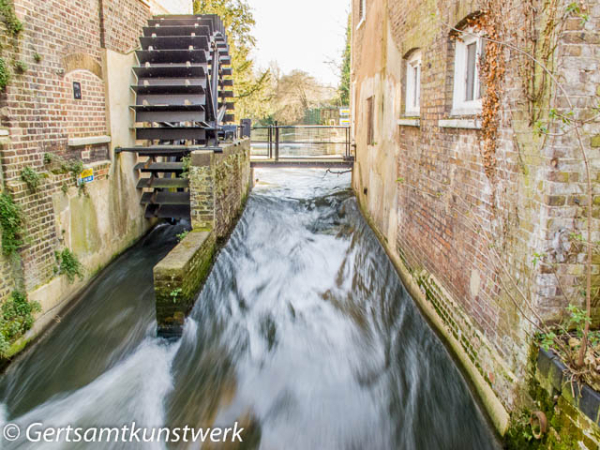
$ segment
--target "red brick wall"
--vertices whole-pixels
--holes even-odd
[[[108,133],[106,118],[105,90],[103,81],[95,75],[86,70],[76,70],[65,75],[62,84],[62,97],[61,101],[62,105],[64,122],[63,128],[70,138],[104,135]],[[74,99],[73,88],[74,81],[80,83],[82,94],[82,99]]]
[[[105,45],[107,49],[113,50],[123,53],[127,53],[139,47],[140,28],[145,25],[151,16],[148,6],[140,0],[103,0],[104,19],[103,24]]]
[[[149,7],[140,0],[14,0],[16,13],[25,26],[15,46],[9,45],[5,35],[2,56],[9,65],[14,60],[25,62],[29,68],[22,74],[14,73],[7,89],[0,97],[2,113],[0,126],[9,128],[11,143],[0,150],[2,171],[7,189],[14,194],[18,203],[22,206],[27,226],[28,244],[21,252],[25,288],[31,289],[50,280],[54,275],[55,258],[54,252],[60,245],[60,232],[56,230],[52,195],[60,192],[63,185],[73,186],[75,182],[71,174],[51,175],[43,162],[44,153],[53,153],[67,159],[80,159],[87,163],[109,159],[109,145],[103,144],[81,147],[68,147],[68,138],[108,135],[104,76],[102,72],[102,56],[105,49],[125,53],[136,47],[141,30],[150,16]],[[39,192],[32,194],[20,179],[21,170],[26,166],[31,166],[41,173],[47,173]],[[0,301],[13,281],[3,266],[0,281]],[[73,81],[81,83],[82,100],[73,99]],[[73,55],[81,55],[81,62],[72,64]]]
[[[357,29],[358,17],[354,17],[353,68],[357,102],[354,107],[358,168],[355,172],[355,185],[360,200],[382,233],[388,237],[388,215],[373,190],[384,192],[381,186],[395,186],[395,197],[384,196],[384,205],[393,205],[397,211],[395,241],[388,245],[403,257],[413,270],[425,269],[434,276],[458,304],[512,371],[519,375],[525,367],[531,328],[518,309],[528,310],[521,297],[505,288],[510,283],[499,264],[505,265],[542,318],[551,319],[564,311],[566,301],[549,266],[533,265],[535,252],[549,254],[548,263],[558,262],[563,284],[574,292],[577,285],[581,286],[583,266],[581,249],[556,250],[556,238],[567,230],[581,230],[584,224],[581,192],[585,191],[581,159],[572,136],[544,141],[537,136],[532,125],[530,105],[523,90],[523,56],[505,48],[506,74],[499,87],[501,95],[494,181],[486,175],[481,130],[441,128],[438,120],[451,118],[454,48],[449,26],[455,26],[467,16],[484,8],[483,2],[461,0],[426,2],[367,0],[367,20],[378,22],[377,26],[364,25]],[[559,33],[557,55],[561,62],[559,71],[576,101],[576,114],[586,114],[600,99],[599,42],[595,34],[600,17],[600,8],[594,1],[588,25],[583,26],[579,18],[570,19]],[[402,72],[392,57],[392,49],[402,56],[415,47],[422,50],[421,104],[420,127],[393,126],[402,115]],[[544,14],[532,15],[529,2],[513,2],[501,19],[509,32],[501,37],[529,49],[532,28],[542,30]],[[512,402],[511,386],[474,354],[473,358],[508,407]],[[374,93],[377,105],[376,147],[366,147],[365,100]],[[590,124],[585,136],[587,149],[594,160],[592,178],[599,180],[599,152],[591,147],[591,137],[600,134],[597,124]],[[396,172],[389,175],[385,165],[395,161]],[[568,2],[558,2],[557,9],[564,12]],[[459,333],[466,331],[451,323],[448,327]],[[557,89],[551,87],[545,94],[550,99]],[[481,283],[474,282],[472,276],[477,271]],[[543,10],[541,3],[534,2],[538,12]],[[559,96],[556,105],[566,106]],[[595,230],[600,230],[600,222],[595,220]],[[354,0],[354,11],[358,10],[358,0]]]

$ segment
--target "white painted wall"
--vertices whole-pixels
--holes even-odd
[[[148,0],[153,14],[193,14],[193,0]]]

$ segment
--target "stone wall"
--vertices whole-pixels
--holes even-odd
[[[7,30],[2,29],[3,45],[1,56],[11,71],[11,81],[0,97],[1,125],[7,132],[0,153],[3,191],[8,192],[22,208],[26,231],[26,245],[20,250],[17,261],[0,260],[0,303],[15,289],[25,290],[31,300],[40,301],[42,310],[30,338],[47,325],[98,270],[143,235],[151,224],[145,220],[135,185],[132,154],[114,157],[115,137],[120,145],[132,144],[129,104],[133,101],[128,86],[132,83],[133,49],[137,47],[142,28],[150,17],[150,5],[140,0],[80,0],[76,2],[60,0],[37,1],[14,0],[15,11],[24,26],[17,38],[10,38]],[[83,279],[69,283],[64,275],[57,276],[55,251],[71,249],[86,269]],[[66,167],[78,161],[94,171],[94,180],[83,187],[77,187],[77,173],[71,173]],[[42,175],[40,187],[33,193],[21,179],[21,171],[27,166]],[[13,65],[19,60],[27,66],[22,74]],[[81,99],[75,99],[75,82],[81,87]],[[117,55],[124,55],[116,65]],[[114,77],[122,70],[125,76]],[[119,98],[115,100],[114,92],[119,92]]]
[[[192,231],[158,264],[153,268],[156,303],[156,314],[159,336],[167,338],[180,337],[183,328],[185,317],[193,307],[196,297],[210,270],[216,246],[216,234],[211,231]]]
[[[358,200],[389,252],[420,287],[425,302],[436,311],[444,335],[460,344],[461,359],[482,394],[489,387],[493,395],[509,413],[518,406],[520,380],[524,379],[533,329],[529,321],[536,313],[546,320],[554,320],[565,311],[566,299],[558,293],[558,281],[549,266],[557,261],[561,284],[572,292],[581,287],[583,264],[581,246],[566,244],[565,235],[581,232],[583,224],[584,166],[572,137],[545,138],[536,133],[534,125],[551,100],[564,109],[566,103],[535,67],[528,66],[522,54],[504,47],[501,53],[506,72],[499,82],[498,127],[492,159],[486,152],[487,129],[481,126],[482,116],[451,115],[453,88],[455,39],[451,27],[459,27],[483,10],[500,11],[506,39],[527,50],[543,54],[543,38],[534,49],[531,36],[544,35],[564,12],[569,2],[523,2],[443,1],[423,2],[368,0],[364,22],[355,15],[353,23],[353,65],[352,88],[353,134],[357,160],[355,166],[353,184]],[[584,25],[579,17],[568,18],[559,28],[549,32],[559,45],[549,55],[573,96],[575,116],[589,114],[593,104],[598,104],[598,25],[600,9],[596,0],[589,5],[590,20]],[[404,115],[406,59],[417,48],[422,53],[421,108],[418,119]],[[592,175],[598,195],[600,156],[593,148],[593,136],[598,135],[598,123],[589,122],[584,131],[584,144],[592,160]],[[374,102],[374,142],[368,143],[368,102]],[[527,101],[532,88],[525,80],[536,77],[535,101]],[[508,425],[505,419],[495,422],[500,431]],[[354,11],[358,11],[358,0],[353,0]],[[595,234],[600,228],[600,223],[594,222]],[[498,404],[492,399],[485,406]]]
[[[252,183],[250,163],[250,143],[249,138],[234,144],[224,145],[222,153],[215,153],[211,151],[198,151],[193,153],[191,159],[190,178],[192,228],[197,229],[214,229],[218,238],[225,238],[242,209]]]
[[[252,170],[250,164],[250,139],[234,142],[221,144],[221,152],[216,152],[212,149],[194,151],[191,156],[189,172],[192,230],[173,251],[154,268],[154,279],[158,328],[158,335],[167,338],[175,338],[181,335],[185,317],[192,307],[205,280],[208,275],[218,240],[224,240],[233,229],[244,208],[245,202],[252,186]]]

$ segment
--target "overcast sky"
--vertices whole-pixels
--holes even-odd
[[[302,0],[298,1],[282,0],[247,0],[253,9],[256,22],[254,35],[257,39],[257,47],[255,51],[256,60],[259,67],[266,68],[271,61],[276,61],[283,72],[287,73],[295,69],[303,70],[311,74],[324,84],[338,85],[338,76],[326,61],[333,59],[339,62],[343,51],[347,18],[350,8],[350,0]]]

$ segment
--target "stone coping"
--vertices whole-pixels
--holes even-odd
[[[420,127],[420,119],[418,118],[402,118],[397,120],[397,124],[400,126]]]
[[[89,145],[106,144],[111,142],[111,137],[107,135],[103,135],[99,136],[93,136],[77,138],[68,138],[68,146],[73,147],[80,147]]]
[[[481,129],[481,121],[476,119],[460,119],[440,119],[438,122],[438,126],[441,128],[469,129],[474,129],[478,130]]]
[[[215,156],[225,158],[233,154],[245,151],[249,145],[249,140],[248,138],[224,143],[218,147],[218,152],[216,147],[211,147],[205,150],[196,150],[191,153],[191,165],[197,167],[210,166],[214,154]]]
[[[172,250],[168,254],[168,255],[155,266],[155,270],[162,271],[182,270],[188,265],[190,261],[195,255],[200,247],[206,242],[210,235],[210,231],[192,231]]]

